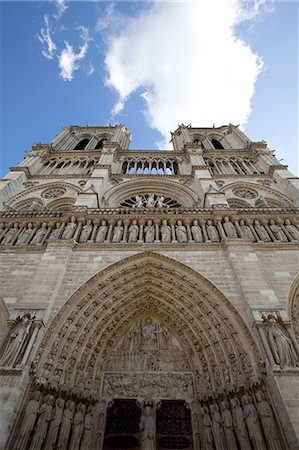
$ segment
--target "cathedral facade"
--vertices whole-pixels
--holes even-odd
[[[12,168],[0,183],[0,309],[0,399],[1,449],[28,450],[162,449],[225,450],[298,449],[299,425],[299,181],[277,159],[264,141],[253,142],[233,124],[216,128],[195,128],[181,124],[171,135],[174,150],[162,151],[129,150],[131,134],[124,125],[101,127],[66,126],[49,144],[35,144],[20,164]]]

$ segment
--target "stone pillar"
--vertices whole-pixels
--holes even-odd
[[[115,221],[114,219],[111,219],[107,222],[109,223],[109,227],[107,236],[105,241],[106,243],[111,242],[111,239],[113,228]]]
[[[160,243],[160,239],[158,238],[160,238],[159,231],[160,220],[158,219],[154,219],[155,231],[155,241],[153,242],[158,243]]]

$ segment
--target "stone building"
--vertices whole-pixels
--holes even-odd
[[[1,182],[0,201],[1,314],[0,397],[1,449],[148,449],[298,449],[299,425],[299,255],[299,181],[275,157],[264,141],[253,142],[232,124],[216,128],[197,128],[181,125],[172,133],[173,151],[136,151],[128,149],[131,138],[129,130],[123,125],[103,127],[66,127],[48,144],[35,144],[19,165],[11,169]]]

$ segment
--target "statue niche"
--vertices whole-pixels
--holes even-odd
[[[109,371],[166,371],[189,370],[190,368],[184,351],[175,337],[163,323],[150,317],[146,317],[133,325],[124,335],[110,356],[106,369]]]

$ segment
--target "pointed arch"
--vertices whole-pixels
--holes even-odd
[[[290,288],[289,294],[288,307],[289,316],[291,320],[293,330],[299,346],[299,272],[293,281],[293,282]]]
[[[197,380],[198,395],[203,395],[206,391],[218,393],[233,386],[250,384],[259,377],[259,369],[257,363],[259,356],[252,336],[238,313],[229,301],[213,284],[200,274],[181,263],[150,251],[126,258],[99,272],[77,290],[61,309],[48,328],[39,349],[37,375],[61,384],[68,382],[71,386],[98,392],[109,355],[119,340],[137,321],[149,316],[159,319],[176,336],[188,358],[190,368]]]

